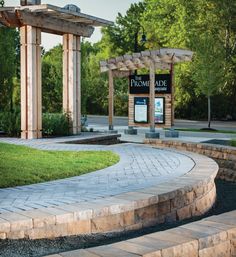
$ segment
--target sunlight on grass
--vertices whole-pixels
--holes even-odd
[[[79,152],[61,151],[46,151],[38,150],[23,146],[19,146],[2,143],[0,143],[0,188],[10,187],[22,185],[26,185],[36,183],[65,178],[79,175],[87,173],[113,165],[119,161],[119,156],[113,152],[107,151],[83,151]]]

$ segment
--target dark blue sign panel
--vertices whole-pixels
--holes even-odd
[[[165,98],[163,97],[157,97],[159,98],[155,98],[155,123],[158,124],[164,124],[165,122]]]
[[[135,97],[134,100],[134,122],[137,123],[148,123],[148,104],[149,98],[147,97]]]
[[[150,79],[149,75],[131,75],[129,78],[129,93],[132,94],[149,94]],[[162,94],[171,94],[171,75],[169,74],[156,74],[155,77],[155,93]]]

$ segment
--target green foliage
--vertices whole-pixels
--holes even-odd
[[[9,136],[20,136],[21,129],[20,120],[20,114],[19,107],[11,112],[1,112],[0,115],[0,131],[6,132],[5,133]]]
[[[43,135],[46,136],[65,136],[70,135],[70,129],[72,126],[69,118],[68,115],[64,114],[56,113],[44,113],[43,116],[42,121],[43,131]]]
[[[236,147],[236,139],[232,139],[230,142],[230,145],[234,147]]]
[[[109,151],[83,151],[79,152],[61,151],[43,151],[30,148],[23,146],[19,146],[0,143],[0,188],[17,186],[30,184],[65,178],[82,175],[93,171],[105,168],[118,162],[119,160],[119,156]]]
[[[61,112],[62,110],[62,92],[63,88],[62,81],[62,45],[57,45],[59,46],[54,47],[43,56],[42,61],[42,94],[43,108],[43,112]]]
[[[0,27],[0,110],[12,111],[14,106],[13,97],[14,86],[13,85],[13,78],[18,75],[19,66],[19,32],[16,30],[3,27]]]
[[[118,13],[115,24],[107,28],[103,29],[104,37],[103,35],[102,43],[111,51],[108,51],[110,56],[120,55],[127,53],[138,52],[144,50],[145,48],[143,44],[141,44],[141,39],[143,32],[143,27],[141,23],[141,19],[146,7],[145,3],[140,2],[132,4],[124,16],[122,14]],[[136,41],[137,39],[137,50],[135,47]]]

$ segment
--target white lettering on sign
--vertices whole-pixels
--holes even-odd
[[[147,81],[137,80],[137,77],[135,81],[135,79],[131,79],[131,87],[149,87],[150,85],[150,81]],[[164,88],[167,87],[167,80],[158,80],[157,82],[156,80],[155,86],[158,87]]]
[[[149,87],[150,82],[148,81],[140,81],[142,80],[138,81],[133,79],[131,79],[131,87]]]

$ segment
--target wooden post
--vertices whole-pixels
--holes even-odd
[[[113,74],[112,70],[109,70],[109,96],[108,98],[109,102],[108,100],[109,110],[109,130],[113,130],[114,128],[113,124],[114,108],[114,87]]]
[[[175,101],[175,90],[174,75],[174,65],[175,64],[171,63],[171,68],[170,72],[171,76],[171,126],[174,126],[175,114],[174,99]]]
[[[150,112],[150,132],[155,132],[155,63],[152,61],[151,60],[150,67],[150,90],[149,94],[150,108],[149,114]]]
[[[68,114],[71,120],[72,124],[71,132],[74,134],[77,134],[81,132],[81,64],[80,41],[80,36],[75,36],[71,34],[64,34],[63,37],[63,108],[64,112]]]
[[[41,40],[41,30],[37,28],[30,26],[24,26],[20,28],[21,44],[21,132],[21,138],[26,139],[33,139],[42,137],[42,109],[41,76],[41,46],[40,48]]]

